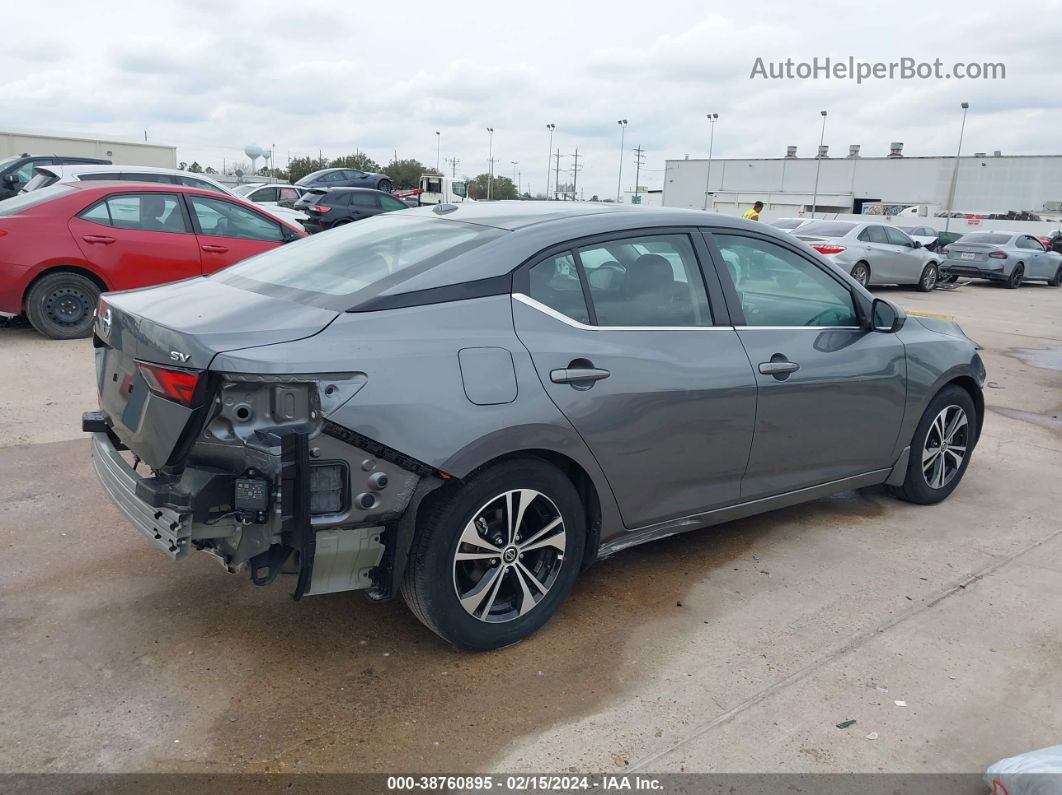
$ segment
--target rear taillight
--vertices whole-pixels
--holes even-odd
[[[949,248],[946,246],[941,249],[941,253],[943,257],[945,257],[949,256]]]
[[[139,370],[150,390],[157,395],[187,406],[192,404],[197,386],[199,382],[200,373],[165,368],[145,363],[138,363]]]
[[[996,252],[991,252],[988,256],[994,259],[1008,259],[1008,254],[1004,252],[1000,251],[994,251]]]
[[[316,212],[322,214],[329,212],[332,208],[326,206],[320,205],[309,205],[307,209],[311,211]]]
[[[826,255],[832,255],[840,253],[846,250],[845,246],[833,244],[813,244],[812,247],[819,252]]]

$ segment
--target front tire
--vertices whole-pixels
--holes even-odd
[[[1061,264],[1053,277],[1048,280],[1048,285],[1053,287],[1057,287],[1062,286],[1062,266]]]
[[[87,337],[91,334],[94,318],[93,314],[100,296],[100,288],[87,277],[73,272],[63,271],[49,274],[38,280],[29,290],[26,300],[26,314],[32,326],[41,334],[52,339],[71,339]]]
[[[586,541],[586,520],[581,500],[569,478],[544,460],[531,457],[507,461],[479,472],[447,493],[437,494],[418,517],[417,528],[402,589],[403,595],[412,612],[431,630],[458,648],[484,650],[507,646],[530,636],[550,618],[570,591],[581,565]]]
[[[382,179],[378,184],[377,189],[384,192],[390,193],[392,189],[392,183],[386,179]]]
[[[949,385],[940,391],[928,405],[914,433],[904,485],[888,489],[894,496],[913,503],[925,505],[936,504],[947,498],[958,485],[964,475],[977,440],[978,420],[974,403],[969,393],[955,385]]]
[[[1022,283],[1024,274],[1024,265],[1019,263],[1015,268],[1011,275],[1004,283],[1004,287],[1008,289],[1015,289],[1020,287]]]
[[[917,286],[918,290],[924,292],[931,292],[936,286],[939,276],[936,264],[931,262],[927,264],[921,276]]]

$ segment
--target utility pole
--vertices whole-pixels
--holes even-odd
[[[572,173],[572,187],[571,200],[576,201],[578,196],[577,189],[577,180],[578,172],[581,168],[578,163],[579,157],[578,148],[576,147],[574,154],[570,156],[573,158]]]
[[[632,203],[634,203],[634,197],[638,197],[640,203],[639,186],[640,168],[644,163],[644,151],[640,145],[633,150],[636,155],[635,161],[636,167],[636,176],[634,188],[634,194],[632,198]]]
[[[714,127],[718,117],[718,113],[710,113],[706,115],[710,125],[710,139],[708,153],[708,158],[707,171],[703,209],[707,210],[710,191],[710,178],[712,162],[712,157],[714,145]]]
[[[549,132],[549,143],[547,153],[547,174],[545,194],[548,201],[550,198],[549,190],[550,166],[550,162],[552,155],[552,147],[553,135],[556,125],[552,123],[547,123],[546,128]]]
[[[558,147],[555,154],[556,164],[556,175],[554,185],[554,194],[558,193],[560,188],[559,177],[560,163],[561,155],[560,148]]]
[[[817,157],[815,180],[813,194],[812,219],[814,219],[817,208],[817,193],[822,156],[822,148],[827,115],[827,111],[823,109],[820,113],[822,117],[822,130],[820,136],[820,142]]]
[[[437,137],[437,154],[436,171],[441,173],[440,169],[441,141],[441,131],[436,131],[435,133]]]
[[[619,164],[619,171],[618,175],[616,200],[617,204],[621,201],[622,166],[622,161],[624,149],[624,140],[625,130],[628,122],[627,119],[622,119],[617,122],[621,129],[620,157]]]
[[[945,232],[949,231],[955,193],[956,189],[962,142],[969,102],[962,102],[961,107],[963,111],[962,125],[961,126],[958,147],[948,196],[946,216]]]
[[[492,127],[487,127],[486,130],[489,135],[488,171],[487,192],[487,201],[491,200],[492,192],[493,160],[492,150],[493,134],[494,131]]]
[[[460,161],[455,157],[447,158],[445,162],[452,166],[452,178],[456,179],[456,169]]]
[[[509,161],[513,166],[513,180],[514,190],[518,185],[517,175],[517,171],[516,166],[518,165],[518,161]],[[517,189],[517,195],[519,192]]]

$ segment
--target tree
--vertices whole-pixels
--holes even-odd
[[[217,170],[210,166],[208,166],[204,169],[204,173],[210,175],[214,175],[218,173]]]
[[[202,173],[203,171],[202,167],[198,163],[197,161],[193,161],[193,163],[188,167],[188,171],[192,173]]]
[[[309,174],[315,171],[328,167],[328,161],[323,158],[297,157],[290,161],[288,169],[289,176],[292,182],[295,182]]]
[[[357,152],[357,153],[332,159],[327,167],[355,169],[368,172],[380,172],[381,166],[365,153]]]
[[[429,168],[416,159],[404,159],[395,161],[384,167],[383,171],[391,180],[394,187],[398,189],[417,188],[420,184],[420,177],[427,174],[436,175],[441,174],[433,168]]]
[[[178,165],[178,169],[183,171],[187,170],[188,165],[187,161],[181,161]]]
[[[498,200],[506,200],[519,198],[516,187],[510,178],[495,175],[491,189],[491,199]],[[471,180],[466,180],[469,195],[473,198],[483,200],[487,199],[487,189],[488,175],[484,173],[477,176]]]

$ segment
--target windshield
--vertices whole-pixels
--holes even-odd
[[[1005,244],[1011,239],[1011,235],[1007,234],[977,233],[964,235],[958,242],[974,244],[997,245]]]
[[[58,184],[28,193],[21,193],[13,197],[0,201],[0,216],[10,216],[22,211],[63,196],[75,190],[72,186]]]
[[[402,218],[400,214],[385,214],[275,249],[225,269],[213,277],[224,283],[272,296],[341,311],[348,309],[415,275],[506,234],[505,230],[428,217]]]
[[[837,222],[813,222],[799,229],[798,236],[802,238],[807,237],[821,237],[825,238],[838,237],[843,237],[855,227],[855,223]]]
[[[453,194],[462,198],[466,197],[466,185],[464,181],[453,181],[451,184]]]
[[[38,169],[36,174],[31,178],[21,190],[20,193],[29,193],[52,184],[58,181],[59,177],[48,171]]]
[[[245,184],[236,186],[232,189],[235,194],[239,196],[246,196],[249,194],[259,186],[258,184]]]
[[[769,224],[777,228],[786,230],[790,229],[794,229],[801,225],[805,221],[802,219],[777,219]]]
[[[334,169],[321,169],[323,170],[314,171],[298,180],[293,184],[298,185],[304,185],[308,184],[321,175]]]
[[[10,156],[6,158],[0,160],[0,170],[14,162],[20,160],[22,156],[15,155],[17,156]]]

